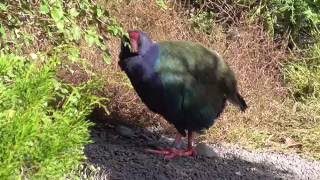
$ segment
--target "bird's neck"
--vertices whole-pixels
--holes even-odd
[[[155,71],[155,67],[159,58],[159,56],[160,50],[159,45],[155,44],[149,48],[148,51],[143,54],[139,54],[139,55],[124,59],[122,63],[120,63],[122,67],[127,73],[130,78],[134,79],[134,81],[139,81],[148,79],[154,75]]]
[[[148,66],[155,67],[153,66],[157,63],[156,62],[159,58],[160,48],[158,44],[154,43],[153,43],[145,53],[141,54],[141,56],[144,62],[148,64],[150,65]]]
[[[144,55],[148,53],[152,47],[156,45],[156,43],[155,43],[150,40],[144,40],[140,47],[139,52],[139,54],[143,56]]]

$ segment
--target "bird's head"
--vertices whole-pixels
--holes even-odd
[[[128,36],[124,37],[122,40],[122,48],[128,44],[130,44],[131,48],[130,49],[130,53],[135,54],[142,54],[146,52],[150,47],[153,43],[151,39],[147,33],[139,30],[129,30],[128,32]],[[124,48],[128,48],[130,47],[126,47]]]

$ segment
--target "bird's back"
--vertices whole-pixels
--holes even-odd
[[[167,111],[166,111],[165,115],[167,119],[175,124],[177,129],[187,129],[199,131],[205,128],[209,128],[213,123],[214,119],[223,111],[226,99],[223,88],[221,84],[226,73],[230,73],[228,67],[220,57],[214,52],[206,48],[199,44],[186,41],[165,41],[159,43],[160,47],[160,59],[156,66],[157,72],[159,75],[164,88]]]

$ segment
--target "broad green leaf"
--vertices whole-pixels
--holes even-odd
[[[74,39],[75,40],[79,40],[81,37],[81,30],[79,26],[78,25],[74,25],[72,28],[71,32]]]
[[[98,45],[101,49],[101,50],[105,51],[107,49],[106,45],[102,43],[99,41]]]
[[[98,44],[99,40],[99,37],[96,31],[92,28],[88,30],[87,29],[86,40],[88,43],[90,47],[95,44]]]
[[[64,25],[65,25],[63,20],[58,20],[60,21],[56,21],[57,28],[61,31],[64,29]]]
[[[99,7],[97,9],[97,17],[99,18],[103,15],[104,11],[104,10]]]
[[[0,2],[0,12],[5,11],[7,11],[7,5],[3,4],[5,3]]]
[[[87,12],[90,11],[90,6],[91,4],[87,1],[89,0],[82,0],[82,2],[78,5],[80,5],[80,9],[87,11]]]
[[[156,0],[157,5],[163,10],[167,10],[168,9],[167,2],[164,0]]]
[[[60,7],[54,7],[51,13],[51,15],[55,22],[56,20],[56,22],[62,19],[64,14],[63,9]]]
[[[68,57],[71,61],[76,62],[78,59],[79,61],[80,55],[80,50],[77,48],[69,48],[68,51]]]
[[[108,54],[106,52],[103,58],[103,60],[106,64],[110,65],[108,64],[111,64],[111,56]]]
[[[5,41],[7,38],[7,37],[4,27],[3,28],[2,24],[0,24],[0,33],[1,39],[2,37]]]
[[[75,9],[77,8],[71,8],[69,11],[70,15],[73,17],[75,17],[79,15],[79,12]]]
[[[48,14],[49,13],[49,9],[48,4],[41,4],[40,7],[40,13],[43,14]]]

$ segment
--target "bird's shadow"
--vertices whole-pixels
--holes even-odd
[[[139,180],[144,179],[207,179],[282,179],[284,174],[287,178],[290,173],[273,167],[267,164],[254,163],[246,161],[237,157],[213,157],[211,158],[200,156],[193,158],[177,158],[169,161],[160,156],[151,154],[146,154],[143,149],[154,143],[158,146],[169,147],[171,143],[164,138],[160,138],[160,134],[154,133],[142,128],[130,127],[131,136],[123,136],[116,130],[115,126],[108,123],[99,121],[91,129],[91,136],[93,143],[89,144],[85,147],[85,152],[88,162],[109,172],[112,179],[135,179]]]

